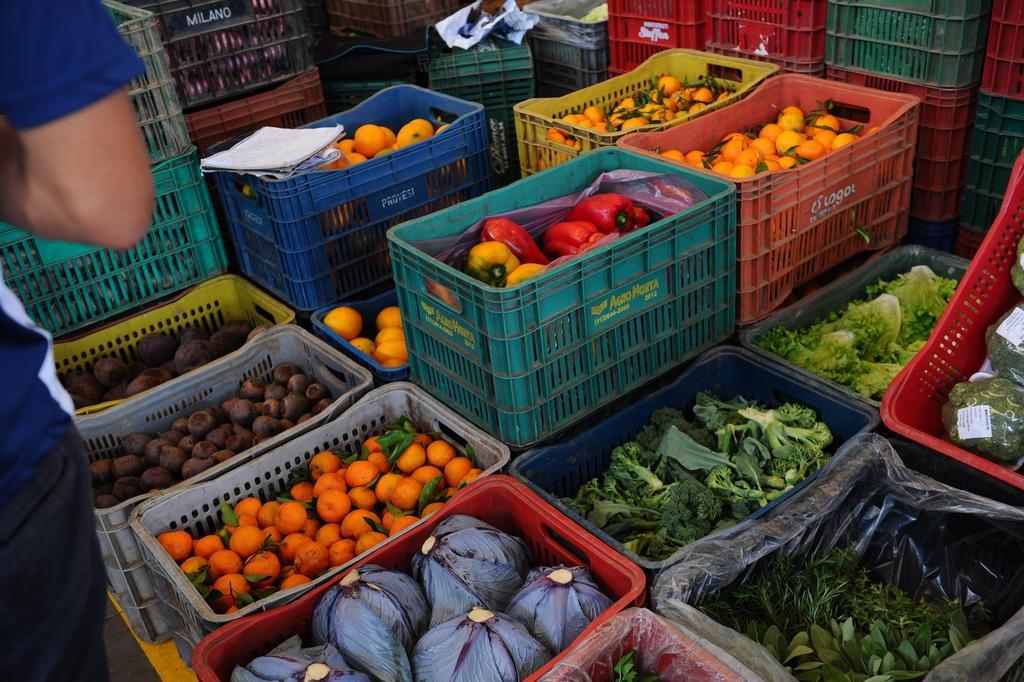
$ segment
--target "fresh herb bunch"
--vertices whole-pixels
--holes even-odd
[[[794,330],[781,326],[770,330],[756,342],[763,348],[797,365],[850,388],[870,398],[879,399],[900,370],[923,346],[955,291],[957,281],[937,275],[928,267],[920,265],[890,281],[880,280],[866,288],[866,298],[856,301],[803,329]]]
[[[619,659],[613,666],[613,675],[612,682],[659,682],[660,678],[654,674],[643,674],[637,667],[636,659],[638,654],[637,650],[633,649]]]
[[[580,487],[575,497],[563,500],[572,509],[613,536],[633,552],[652,559],[663,559],[714,530],[734,524],[788,491],[829,461],[825,449],[832,441],[832,433],[810,408],[790,402],[772,410],[738,396],[727,402],[705,393],[698,394],[692,420],[679,410],[668,408],[658,409],[636,438],[613,450],[608,471]]]
[[[789,555],[776,555],[738,588],[718,593],[699,607],[705,614],[761,643],[799,680],[868,680],[872,682],[923,677],[928,670],[972,641],[971,629],[977,634],[987,633],[989,614],[980,603],[972,608],[970,625],[957,601],[940,604],[915,601],[894,585],[874,582],[866,569],[858,565],[851,551],[836,548],[800,565]]]

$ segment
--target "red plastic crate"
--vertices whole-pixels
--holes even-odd
[[[957,241],[955,249],[955,255],[968,259],[973,259],[980,247],[986,233],[978,231],[968,226],[961,225],[958,229],[957,236]]]
[[[313,68],[267,91],[190,113],[185,116],[190,137],[202,155],[216,143],[252,132],[264,126],[295,128],[325,117],[326,111],[318,68]]]
[[[977,102],[977,88],[973,86],[953,89],[935,87],[853,70],[827,66],[827,79],[888,91],[913,95],[920,98],[919,129],[914,169],[913,189],[909,215],[927,221],[944,221],[956,218],[959,213]]]
[[[642,605],[645,598],[645,577],[640,568],[561,514],[522,484],[508,476],[490,476],[474,483],[429,517],[427,522],[411,528],[355,566],[371,564],[408,571],[411,558],[442,519],[453,514],[467,514],[522,538],[531,548],[535,565],[583,565],[588,568],[603,591],[615,600],[612,606],[588,626],[576,641],[586,637],[614,615],[629,607]],[[308,636],[313,610],[323,595],[344,576],[339,576],[289,604],[236,621],[215,631],[203,639],[193,653],[192,663],[198,679],[204,682],[228,681],[236,665],[247,663],[293,635]],[[527,679],[536,681],[571,650],[572,645]]]
[[[1019,0],[993,0],[992,7],[987,48],[981,86],[987,93],[1019,100],[1024,99],[1024,4]]]
[[[705,4],[707,0],[608,0],[608,35],[610,51],[609,71],[618,74],[634,69],[655,53],[672,48],[705,49],[707,20]]]
[[[926,345],[902,371],[886,393],[882,401],[881,416],[887,428],[935,451],[994,477],[1024,491],[1024,475],[968,451],[945,440],[945,430],[941,421],[941,410],[954,386],[967,379],[979,369],[987,353],[985,339],[986,329],[1022,298],[1012,283],[1009,270],[1016,261],[1016,246],[1024,234],[1024,153],[1017,159],[998,217],[985,236],[980,248]]]
[[[775,63],[786,71],[819,75],[824,67],[825,33],[827,0],[708,0],[707,46],[709,50],[719,53]]]
[[[620,139],[618,144],[658,158],[658,150],[676,149],[682,152],[713,149],[727,133],[748,130],[774,119],[785,105],[795,104],[805,111],[817,109],[823,100],[832,99],[836,108],[832,111],[847,127],[857,124],[880,130],[818,160],[790,170],[761,173],[750,178],[729,178],[737,187],[738,324],[749,324],[765,317],[785,302],[794,289],[858,253],[884,249],[898,242],[907,232],[914,147],[917,134],[917,98],[796,74],[782,74],[764,82],[744,100],[660,132],[632,134]],[[706,169],[695,169],[722,178]]]

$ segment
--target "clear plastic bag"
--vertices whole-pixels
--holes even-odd
[[[878,580],[894,584],[915,599],[959,599],[967,608],[983,600],[998,627],[939,664],[927,676],[930,681],[997,679],[1024,655],[1024,510],[952,488],[906,468],[888,441],[872,433],[850,439],[814,481],[761,519],[747,522],[695,544],[676,555],[678,561],[660,573],[651,591],[654,610],[729,652],[764,680],[793,680],[766,649],[733,630],[716,623],[693,606],[718,591],[744,580],[760,562],[779,550],[799,558],[813,556],[836,547],[849,547]]]
[[[617,661],[633,649],[637,650],[636,664],[639,672],[658,675],[661,680],[686,680],[690,682],[734,682],[758,679],[755,675],[732,656],[693,632],[644,608],[630,608],[614,616],[569,649],[567,655],[542,678],[542,682],[607,682],[614,679],[613,669]]]

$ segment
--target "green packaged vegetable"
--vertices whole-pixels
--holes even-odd
[[[986,343],[991,364],[998,374],[1014,380],[1017,384],[1024,385],[1024,304],[1019,303],[1006,312],[997,322],[989,327],[986,334]]]
[[[942,420],[951,441],[971,451],[1003,463],[1015,463],[1024,453],[1024,389],[1006,377],[996,377],[972,383],[968,382],[957,384],[950,393],[948,403],[942,408]]]

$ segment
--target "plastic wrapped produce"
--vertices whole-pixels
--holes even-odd
[[[1024,295],[1024,238],[1017,244],[1016,255],[1016,259],[1010,270],[1011,279],[1014,286]]]
[[[946,486],[905,467],[887,440],[875,434],[857,436],[844,445],[816,480],[761,519],[745,522],[716,536],[697,542],[678,555],[678,561],[660,573],[652,592],[654,610],[732,654],[763,680],[793,680],[768,649],[703,614],[696,606],[721,592],[723,600],[761,571],[757,570],[783,553],[799,564],[841,547],[855,555],[858,565],[869,570],[874,583],[896,587],[917,603],[956,600],[971,617],[982,613],[992,630],[968,643],[955,642],[956,653],[930,667],[928,681],[1000,679],[1024,654],[1024,510]],[[946,636],[944,632],[932,631],[931,638]]]
[[[947,404],[942,407],[942,420],[951,441],[976,453],[1003,463],[1016,463],[1024,454],[1024,389],[1006,377],[995,377],[975,382],[960,383],[951,390]]]
[[[1000,375],[1011,379],[1019,385],[1024,385],[1024,303],[1019,303],[1008,310],[995,324],[989,327],[986,334],[986,342],[989,358],[993,367]]]
[[[512,599],[506,612],[525,626],[532,635],[552,652],[560,652],[570,645],[593,620],[612,605],[612,601],[600,591],[589,571],[582,567],[543,567],[533,569],[529,574],[522,588]]]

